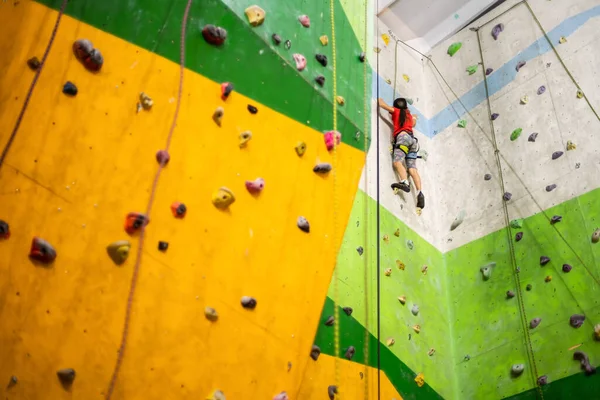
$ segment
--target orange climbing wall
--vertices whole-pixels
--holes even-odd
[[[140,399],[203,398],[214,388],[220,388],[232,399],[263,399],[285,390],[296,398],[323,398],[327,376],[313,375],[313,384],[301,384],[317,368],[308,356],[364,160],[364,153],[343,144],[339,149],[338,189],[347,195],[339,196],[339,226],[334,230],[332,214],[333,177],[320,178],[311,171],[316,161],[331,161],[321,134],[236,93],[224,104],[219,98],[219,85],[186,70],[181,112],[170,151],[171,161],[161,177],[144,248],[125,359],[114,398]],[[114,266],[104,250],[111,241],[129,239],[123,228],[125,214],[145,210],[157,165],[153,155],[164,146],[175,107],[180,68],[174,63],[64,16],[53,47],[17,136],[0,172],[0,217],[11,225],[12,237],[0,244],[0,380],[16,376],[20,382],[8,390],[0,381],[0,392],[5,398],[26,399],[98,398],[106,390],[116,359],[137,243],[132,237],[133,252],[123,267]],[[57,13],[38,4],[24,0],[16,6],[0,4],[0,54],[11,63],[0,64],[0,144],[4,146],[18,114],[33,73],[25,67],[27,58],[42,55]],[[73,40],[86,37],[103,52],[106,61],[101,74],[91,74],[75,61],[70,48]],[[35,266],[26,256],[33,235],[39,235],[54,245],[59,257],[50,268]],[[225,213],[210,204],[211,194],[222,185],[233,190],[238,200]],[[69,367],[78,372],[71,394],[63,391],[54,371]],[[244,190],[244,181],[260,176],[267,182],[264,192],[256,199]],[[135,114],[139,91],[147,92],[154,100],[154,109]],[[168,206],[175,200],[185,202],[189,211],[184,220],[173,219]],[[242,295],[256,296],[259,304],[255,311],[245,311],[238,302]],[[67,79],[77,84],[80,93],[74,98],[65,97],[60,90]],[[247,149],[238,149],[238,133],[249,129],[255,134]],[[216,324],[206,321],[202,313],[205,306],[215,307],[221,316]],[[311,221],[311,234],[302,233],[295,225],[299,214]],[[217,105],[226,108],[221,129],[210,118]],[[309,146],[302,160],[296,156],[293,148],[300,139]],[[156,250],[159,239],[171,243],[166,254]],[[246,109],[248,102],[259,107],[259,114],[251,115]],[[364,367],[343,361],[355,373]]]

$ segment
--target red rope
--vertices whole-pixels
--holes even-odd
[[[140,268],[145,236],[145,225],[141,229],[135,263],[128,296],[122,333],[121,341],[115,367],[109,384],[105,399],[110,400],[116,385],[117,379],[122,365],[127,344],[133,302]],[[180,108],[183,90],[183,86],[185,66],[185,36],[192,0],[188,0],[184,14],[181,32],[180,55],[180,80],[176,107],[169,133],[167,137],[166,146],[165,150],[168,152],[176,126]],[[146,211],[146,215],[150,216],[160,176],[164,166],[160,163],[154,178]]]

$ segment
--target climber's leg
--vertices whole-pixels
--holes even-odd
[[[407,134],[399,134],[396,138],[396,140],[393,151],[393,166],[395,170],[400,178],[400,182],[395,182],[391,185],[392,189],[398,189],[402,190],[406,192],[410,192],[410,186],[409,182],[406,168],[404,164],[406,157],[406,152],[397,147],[401,145],[407,148],[410,147],[410,143],[407,143],[406,137],[410,136]]]
[[[416,189],[418,194],[417,195],[417,207],[423,209],[425,206],[425,199],[423,194],[421,190],[421,179],[417,169],[414,167],[409,167],[408,170],[409,175],[410,175],[413,180]],[[410,160],[407,160],[407,164],[408,164]]]

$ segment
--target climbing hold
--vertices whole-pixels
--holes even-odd
[[[564,153],[561,151],[557,151],[552,154],[552,160],[555,160],[561,157]]]
[[[235,197],[232,191],[225,187],[221,187],[219,190],[213,193],[212,200],[214,206],[220,209],[225,209],[235,202]]]
[[[428,355],[431,356],[433,356],[435,354],[435,350],[434,348],[430,348],[429,352],[428,350]]]
[[[493,121],[497,119],[500,115],[497,113],[493,113],[491,116],[491,120]]]
[[[523,236],[523,232],[517,232],[515,236],[515,239],[518,243],[521,239],[522,241]]]
[[[258,110],[255,106],[248,104],[247,108],[250,113],[252,114],[256,114],[258,111]]]
[[[577,98],[581,99],[582,98],[584,97],[584,93],[580,90],[578,90],[577,93]]]
[[[70,386],[74,382],[76,375],[76,374],[75,370],[71,368],[66,368],[68,369],[61,369],[57,371],[57,376],[61,383],[65,386]]]
[[[143,92],[141,92],[139,96],[140,102],[140,103],[145,110],[149,110],[151,109],[153,105],[153,101],[148,95]]]
[[[561,36],[559,40],[559,43],[562,44],[566,43],[567,41],[567,39],[563,36]]]
[[[226,82],[221,84],[221,98],[223,101],[227,100],[227,99],[234,89],[234,85],[228,82]]]
[[[492,179],[492,175],[490,174],[485,174],[484,176],[484,180],[488,181]]]
[[[245,13],[247,17],[250,24],[251,25],[255,27],[261,25],[264,21],[266,14],[264,10],[258,6],[257,5],[253,5],[245,9]]]
[[[227,37],[227,31],[223,28],[210,24],[206,24],[202,30],[202,34],[205,41],[209,43],[214,45],[219,46],[223,44]]]
[[[465,361],[469,361],[470,360],[470,356],[469,355],[465,355],[464,360]]]
[[[11,377],[7,386],[7,388],[11,388],[17,384],[18,383],[18,379],[15,375],[11,376]]]
[[[465,210],[461,210],[451,225],[450,230],[452,231],[456,229],[459,225],[463,223],[465,216]]]
[[[158,250],[163,251],[163,252],[167,250],[169,246],[169,243],[164,241],[159,241],[158,244]]]
[[[386,342],[387,346],[390,347],[394,345],[395,343],[395,339],[393,338],[388,338]]]
[[[239,134],[239,147],[241,148],[245,148],[250,140],[252,139],[252,133],[249,131],[245,131]]]
[[[516,71],[519,72],[519,71],[522,67],[526,65],[526,62],[524,61],[519,61],[516,66]]]
[[[596,340],[600,341],[600,324],[598,324],[594,326],[594,336],[595,340]]]
[[[512,291],[510,290],[506,292],[506,295],[508,299],[515,297],[515,293]]]
[[[128,257],[131,245],[129,241],[124,240],[120,241],[116,241],[112,243],[107,246],[107,252],[109,256],[115,264],[120,265],[124,263]]]
[[[147,225],[150,221],[148,217],[144,214],[139,213],[135,212],[129,212],[126,217],[124,228],[127,233],[131,235],[138,231]]]
[[[329,385],[331,386],[328,386],[328,395],[330,400],[334,400],[335,399],[335,395],[338,393],[337,390],[337,386],[333,385]]]
[[[31,245],[29,255],[29,257],[33,259],[41,262],[46,264],[50,264],[55,260],[57,255],[55,249],[46,241],[37,237],[33,237]]]
[[[315,79],[315,80],[319,86],[323,87],[325,82],[325,77],[321,75],[318,75]]]
[[[529,101],[529,97],[526,95],[522,97],[521,96],[520,103],[524,105],[528,103]]]
[[[324,139],[326,146],[327,150],[330,151],[334,148],[335,145],[339,145],[341,141],[341,133],[340,133],[336,131],[329,131],[324,133]]]
[[[552,276],[548,275],[547,277],[546,275],[545,282],[548,283],[552,281]]]
[[[407,247],[409,250],[413,250],[414,246],[414,242],[411,240],[407,240],[406,243]]]
[[[522,132],[522,128],[517,128],[511,133],[510,140],[513,141],[514,141],[519,138]]]
[[[171,205],[171,210],[174,217],[179,218],[184,218],[186,214],[187,210],[187,208],[184,203],[177,202],[173,202]]]
[[[381,35],[381,37],[386,46],[388,46],[390,41],[390,38],[388,34],[385,33]]]
[[[294,53],[293,56],[294,62],[295,60],[297,70],[300,71],[304,70],[307,62],[305,57],[303,55],[296,53]]]
[[[538,95],[542,95],[546,91],[546,87],[542,85],[538,88],[537,93]]]
[[[556,190],[557,185],[555,184],[550,184],[552,185],[547,185],[545,189],[548,192],[550,192],[554,190],[555,188]]]
[[[324,324],[327,326],[333,326],[335,321],[335,320],[334,316],[329,316],[325,322]]]
[[[592,243],[598,243],[600,240],[600,229],[596,229],[593,233],[591,239]]]
[[[492,269],[496,264],[495,262],[491,262],[481,267],[480,270],[482,274],[484,282],[490,279],[492,273]]]
[[[363,64],[366,58],[366,55],[363,51],[358,57],[360,62],[363,62]]]
[[[424,374],[423,373],[419,373],[415,378],[415,382],[417,383],[418,387],[422,387],[423,386],[425,382],[424,378]]]
[[[521,219],[515,219],[510,222],[510,226],[515,229],[520,228],[522,228],[523,222],[523,220]]]
[[[493,73],[494,70],[491,68],[487,68],[485,72],[486,76],[488,76],[492,73]]]
[[[321,65],[325,67],[326,66],[328,61],[326,56],[322,54],[316,54],[315,58]]]
[[[545,256],[541,256],[540,259],[540,265],[543,266],[549,263],[552,260],[549,257]]]
[[[531,142],[535,142],[538,135],[538,134],[539,133],[535,132],[533,133],[528,137],[528,141]]]
[[[300,155],[300,157],[305,153],[306,149],[306,145],[304,142],[300,142],[295,146],[295,150],[299,157]]]
[[[212,118],[215,123],[220,127],[222,122],[222,120],[224,113],[224,109],[221,107],[217,107],[213,114]]]
[[[478,64],[470,66],[469,65],[466,69],[466,71],[470,74],[468,75],[472,75],[476,73],[478,68]]]
[[[221,390],[216,390],[205,400],[226,400],[226,398],[224,394]]]
[[[218,319],[218,314],[216,310],[214,308],[206,306],[204,311],[205,317],[209,320],[214,322],[215,321]]]
[[[157,161],[161,167],[163,167],[167,165],[170,160],[170,156],[167,150],[158,150],[155,156]]]
[[[354,346],[349,346],[346,351],[345,354],[345,358],[349,360],[352,360],[353,356],[354,356],[355,352],[356,351]]]
[[[323,46],[326,46],[328,43],[328,37],[327,35],[323,35],[320,37],[320,41]]]
[[[320,347],[316,345],[313,345],[311,349],[310,356],[314,361],[317,361],[321,353]]]
[[[346,315],[350,316],[352,314],[353,310],[351,307],[343,307],[343,310]]]
[[[497,40],[501,32],[503,32],[504,28],[504,25],[501,23],[494,26],[491,32],[491,34],[495,41],[496,40]]]
[[[62,92],[66,95],[70,96],[74,96],[77,95],[78,91],[77,87],[72,82],[68,81],[64,84]]]
[[[561,221],[562,220],[562,216],[554,215],[551,219],[550,223],[553,224],[554,224]]]
[[[571,271],[572,270],[572,266],[568,264],[563,264],[562,269],[563,272],[567,273]]]
[[[310,18],[306,15],[302,15],[298,17],[298,19],[302,26],[306,27],[306,28],[310,27]]]
[[[394,236],[399,237],[400,235],[400,230],[398,227],[394,233]]]
[[[530,284],[529,283],[526,287],[527,292],[528,291],[531,291],[532,289],[532,285]]]
[[[403,305],[405,305],[406,301],[406,296],[404,295],[398,297],[399,302]]]
[[[241,299],[241,304],[244,308],[249,309],[253,309],[255,308],[257,304],[257,300],[255,298],[248,296],[243,296]]]
[[[264,188],[265,183],[264,179],[259,177],[260,178],[257,178],[253,181],[246,181],[245,184],[247,190],[252,194],[259,194]]]
[[[364,251],[363,247],[362,246],[359,246],[359,248],[358,246],[356,250],[361,257]]]
[[[284,47],[288,50],[290,49],[292,44],[290,40],[286,40],[284,44]]]
[[[284,391],[278,394],[273,397],[273,400],[289,400],[289,398],[286,392]]]
[[[585,315],[579,314],[575,314],[570,317],[570,325],[574,328],[578,328],[582,326],[585,320]]]
[[[535,329],[541,322],[541,318],[537,317],[539,318],[535,318],[530,321],[530,327],[531,329]]]
[[[407,98],[406,101],[409,105],[413,105],[414,102],[413,99],[409,98]],[[416,119],[416,116],[415,117]]]
[[[591,375],[595,373],[596,369],[590,362],[588,357],[587,354],[581,351],[575,351],[573,355],[573,359],[579,361],[580,361],[581,367],[581,368],[585,370],[586,375]]]
[[[396,264],[399,269],[401,270],[405,270],[405,264],[399,260],[396,260]]]
[[[8,239],[10,236],[10,231],[8,223],[2,220],[0,220],[0,239]]]
[[[404,74],[403,73],[403,78],[405,81],[405,82],[409,83],[410,81],[410,77],[408,75]]]
[[[413,304],[412,309],[411,307],[411,312],[414,316],[418,315],[419,311],[419,306],[417,304]]]
[[[93,72],[99,71],[103,64],[103,58],[99,50],[95,49],[90,41],[86,39],[79,39],[73,43],[72,48],[76,58],[79,61],[85,66],[85,68]]]
[[[548,382],[548,377],[545,375],[538,377],[537,382],[538,386],[543,386],[547,384]]]
[[[336,96],[336,101],[339,105],[343,106],[345,104],[345,100],[344,97],[340,96]]]
[[[576,144],[575,144],[571,141],[569,140],[567,143],[567,145],[566,150],[568,151],[575,150],[576,148]]]
[[[511,373],[514,377],[518,377],[519,376],[523,373],[525,366],[524,364],[514,364],[511,369]]]
[[[274,33],[273,33],[271,37],[273,42],[275,45],[279,45],[280,44],[282,40],[280,36],[278,34]]]
[[[386,270],[385,268],[384,274],[385,272],[385,276],[390,276],[392,272],[392,269],[391,268],[387,268]]]
[[[387,243],[389,243],[389,236],[386,234],[384,234],[383,237],[383,241]]]
[[[513,195],[509,192],[505,192],[503,196],[503,200],[506,201],[507,201],[511,200],[512,196]]]
[[[461,128],[465,128],[467,125],[467,120],[461,119],[460,121],[459,119],[457,126]]]
[[[462,47],[462,43],[458,42],[456,43],[452,43],[454,44],[450,45],[447,51],[447,52],[451,57],[455,55],[460,49]]]
[[[31,57],[27,62],[27,66],[28,64],[29,68],[35,71],[40,68],[41,64],[40,60],[36,57]]]
[[[305,217],[301,216],[297,218],[297,224],[298,228],[304,232],[309,233],[310,231],[310,227],[309,223]]]

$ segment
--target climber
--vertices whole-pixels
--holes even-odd
[[[416,117],[412,116],[408,109],[406,99],[402,98],[398,98],[394,100],[394,106],[390,107],[380,98],[378,102],[380,107],[388,111],[391,115],[394,127],[393,128],[392,143],[393,147],[393,166],[400,178],[398,183],[395,182],[391,185],[392,189],[400,189],[408,193],[410,192],[410,184],[408,180],[407,171],[412,178],[417,192],[417,208],[423,209],[425,205],[425,199],[421,189],[421,180],[418,171],[416,167],[417,153],[419,149],[418,141],[413,134],[413,128],[416,124]]]

